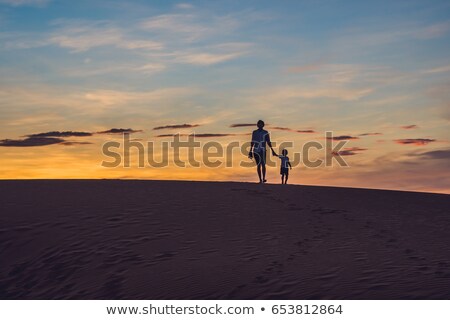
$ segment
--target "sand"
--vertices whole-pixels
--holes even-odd
[[[450,195],[343,188],[240,183],[114,180],[36,180],[32,181],[0,181],[0,299],[450,299]]]

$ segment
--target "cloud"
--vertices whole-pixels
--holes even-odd
[[[422,71],[422,73],[427,74],[441,73],[450,72],[450,65],[447,65],[438,67],[430,69],[429,69]]]
[[[292,129],[285,127],[280,127],[276,126],[274,127],[270,127],[270,129],[284,131],[292,131]]]
[[[50,0],[0,0],[0,4],[5,4],[13,6],[44,6],[50,2]]]
[[[304,130],[297,130],[286,127],[272,126],[266,124],[266,128],[267,127],[272,130],[288,131],[292,132],[301,133],[316,133],[315,131],[310,129]],[[235,124],[231,124],[229,127],[231,128],[244,127],[254,127],[257,125],[254,123],[239,123]]]
[[[0,140],[0,146],[5,147],[27,147],[44,146],[63,143],[61,142],[64,142],[64,140],[59,138],[37,137],[31,137],[29,138],[13,140],[15,139],[8,139]]]
[[[307,86],[290,86],[274,88],[266,88],[257,92],[252,94],[252,96],[248,98],[250,104],[259,106],[260,107],[270,107],[282,105],[289,103],[294,103],[299,100],[305,99],[321,99],[325,98],[329,99],[345,101],[356,101],[371,94],[374,90],[373,88],[367,87],[352,88],[343,86],[342,84],[336,85],[329,85],[322,83],[318,83]]]
[[[411,129],[418,129],[419,127],[417,125],[413,124],[412,125],[408,125],[402,126],[400,128],[408,130]]]
[[[9,49],[26,49],[50,46],[57,46],[63,48],[69,49],[71,53],[82,53],[94,48],[105,47],[111,47],[133,51],[137,51],[139,54],[156,52],[160,53],[165,47],[165,41],[158,41],[135,32],[135,27],[131,26],[123,27],[112,23],[108,21],[97,21],[73,19],[59,19],[52,22],[52,31],[45,33],[21,33],[1,34],[8,39],[2,42],[2,47]],[[91,61],[87,57],[85,61]],[[158,64],[162,64],[160,60]]]
[[[428,144],[436,141],[435,139],[418,138],[414,139],[398,139],[393,141],[399,144],[407,145],[411,144],[419,146],[427,145]]]
[[[236,136],[236,134],[224,134],[218,133],[220,134],[212,133],[204,133],[200,134],[194,134],[196,138],[197,137],[201,138],[218,137],[223,137],[232,136]]]
[[[96,21],[69,19],[60,19],[53,22],[53,24],[56,28],[54,32],[39,42],[35,39],[29,40],[29,45],[33,46],[56,45],[60,47],[70,49],[74,52],[83,52],[93,48],[105,46],[112,46],[118,48],[130,50],[160,50],[164,48],[163,42],[152,40],[147,37],[143,39],[139,39],[131,35],[131,29],[122,28],[105,21]]]
[[[245,127],[256,127],[256,123],[238,123],[236,124],[232,124],[229,126],[230,128]]]
[[[132,103],[145,103],[161,101],[166,101],[171,98],[176,98],[192,94],[197,91],[194,89],[182,87],[178,88],[168,88],[156,89],[152,91],[143,92],[127,91],[103,90],[97,90],[85,93],[83,98],[106,106],[119,105],[129,105]]]
[[[190,11],[186,13],[165,14],[151,17],[140,22],[138,26],[140,32],[145,32],[164,43],[166,48],[161,54],[155,54],[151,55],[152,59],[159,58],[164,58],[166,62],[189,64],[201,66],[207,66],[221,63],[235,59],[249,53],[253,44],[245,42],[219,42],[225,36],[234,34],[240,23],[241,17],[237,17],[231,14],[219,16],[210,14],[206,15]]]
[[[59,19],[52,22],[53,31],[45,33],[11,33],[6,41],[2,41],[2,46],[6,48],[27,49],[48,46],[56,46],[69,49],[73,53],[80,53],[100,47],[108,47],[136,51],[140,58],[145,57],[153,64],[144,67],[140,72],[154,73],[165,69],[166,65],[173,63],[189,64],[203,66],[208,66],[232,60],[249,53],[252,43],[242,42],[221,42],[222,36],[234,33],[243,17],[230,14],[220,16],[209,14],[203,14],[191,12],[186,13],[166,14],[151,17],[147,19],[125,25],[116,22],[101,20]],[[117,70],[123,68],[114,63],[99,70],[100,73],[110,70]],[[247,13],[248,19],[252,20],[251,13]]]
[[[74,137],[88,137],[94,134],[111,134],[134,133],[143,131],[139,130],[117,128],[113,128],[108,130],[94,133],[89,132],[73,131],[53,131],[41,133],[25,135],[26,138],[22,139],[6,139],[0,140],[0,146],[5,147],[25,147],[44,146],[57,144],[69,146],[80,145],[85,145],[92,144],[91,142],[83,141],[68,141],[61,138]]]
[[[177,135],[185,137],[186,136],[193,136],[199,138],[204,138],[221,137],[236,136],[236,134],[220,133],[202,133],[198,134],[163,134],[155,136],[157,137],[170,137],[177,136]]]
[[[87,51],[94,48],[109,46],[121,49],[132,50],[138,50],[148,52],[159,51],[164,48],[164,43],[147,38],[137,38],[133,32],[131,27],[125,28],[115,25],[107,21],[97,21],[70,19],[59,19],[52,22],[53,31],[46,33],[13,33],[9,35],[9,40],[3,42],[3,47],[11,49],[25,49],[43,47],[51,45],[69,49],[73,53],[78,53]]]
[[[92,133],[88,132],[67,131],[62,131],[64,132],[58,131],[50,131],[52,132],[48,132],[35,134],[26,135],[26,136],[31,138],[46,137],[79,137],[92,136]]]
[[[294,132],[299,133],[316,133],[315,131],[310,129],[304,130],[296,130],[286,127],[280,127],[276,126],[274,127],[270,127],[270,129],[284,131]]]
[[[59,138],[49,137],[30,137],[23,139],[8,139],[0,140],[0,147],[35,147],[53,145],[57,144],[62,145],[70,146],[77,145],[85,145],[92,144],[91,142],[79,141],[67,141],[63,139]]]
[[[94,143],[88,142],[80,141],[82,142],[74,141],[66,141],[61,143],[63,145],[71,146],[76,145],[87,145],[92,144]]]
[[[134,68],[134,70],[139,71],[145,74],[153,74],[161,71],[165,69],[166,67],[165,65],[158,63],[150,63],[152,64],[147,64],[140,66]]]
[[[420,28],[413,33],[416,38],[423,39],[431,39],[440,37],[446,34],[450,29],[450,21],[445,21],[447,22],[440,22],[421,28]]]
[[[426,159],[432,159],[445,160],[450,159],[450,149],[445,149],[447,150],[437,150],[416,154],[416,156],[419,156]]]
[[[116,134],[133,133],[142,132],[142,130],[135,130],[130,128],[126,129],[120,128],[114,128],[104,131],[100,131],[96,133],[99,134]]]
[[[448,21],[425,25],[420,25],[416,23],[402,23],[388,24],[376,25],[375,30],[352,28],[340,36],[335,37],[335,46],[347,52],[350,50],[355,49],[377,47],[407,40],[424,40],[438,38],[447,34],[450,29],[450,22]]]
[[[183,124],[179,125],[167,125],[155,127],[154,126],[153,130],[172,129],[192,128],[200,126],[199,124],[193,124],[195,125],[189,124]]]
[[[96,63],[86,62],[85,61],[84,65],[71,66],[62,68],[60,72],[64,75],[68,77],[87,77],[96,76],[115,73],[120,75],[127,74],[133,74],[152,75],[160,72],[166,69],[165,65],[161,63],[133,63],[113,64],[101,62],[94,62]]]
[[[297,133],[316,133],[316,131],[308,129],[309,130],[296,130]]]
[[[157,137],[172,137],[176,135],[177,134],[161,134],[159,135],[155,136]],[[183,136],[185,135],[181,135],[179,136]]]
[[[149,32],[158,32],[158,34],[170,39],[174,40],[176,39],[182,42],[192,42],[216,35],[230,33],[236,29],[239,24],[238,20],[229,15],[221,16],[211,15],[204,17],[191,13],[179,13],[175,14],[165,14],[151,17],[141,22],[139,26],[140,28]]]
[[[26,135],[26,137],[33,138],[59,137],[84,137],[91,136],[94,134],[112,134],[133,133],[142,132],[142,130],[134,130],[130,128],[126,129],[118,128],[114,128],[104,131],[96,132],[92,133],[92,132],[67,131],[54,131],[42,133]]]
[[[382,133],[375,132],[373,133],[364,133],[358,135],[360,136],[375,136],[382,135]]]
[[[349,140],[355,140],[360,138],[356,137],[355,137],[347,135],[343,135],[341,136],[327,137],[327,139],[332,140],[338,141]]]
[[[197,65],[210,65],[219,63],[234,59],[235,58],[243,54],[243,53],[238,52],[236,53],[222,54],[200,53],[191,54],[183,56],[180,60],[187,63]]]
[[[347,156],[356,155],[363,151],[366,151],[367,149],[357,147],[353,147],[351,148],[345,148],[344,150],[336,152],[334,152],[332,153],[336,155]]]

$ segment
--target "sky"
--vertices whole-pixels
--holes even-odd
[[[104,1],[0,0],[0,179],[81,178],[164,179],[176,180],[257,181],[255,169],[239,166],[239,161],[246,161],[245,155],[236,154],[232,167],[209,168],[204,166],[179,168],[171,163],[167,168],[137,167],[136,149],[132,151],[132,167],[104,168],[102,161],[111,160],[102,153],[104,142],[121,140],[126,131],[135,142],[155,142],[154,153],[161,156],[161,141],[172,141],[170,135],[195,133],[201,143],[216,141],[225,147],[234,141],[247,142],[257,120],[263,119],[276,145],[288,141],[294,144],[288,148],[290,155],[302,151],[302,146],[309,141],[325,142],[325,132],[332,131],[336,142],[348,140],[340,154],[349,165],[311,168],[301,163],[291,171],[289,181],[296,184],[323,185],[450,193],[450,3],[446,1],[232,1]],[[268,182],[279,183],[279,164],[268,169]],[[317,151],[319,159],[325,152]]]

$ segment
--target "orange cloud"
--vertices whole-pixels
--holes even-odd
[[[417,125],[413,124],[411,125],[409,125],[401,126],[402,129],[407,129],[405,130],[414,129],[418,129],[419,127]]]
[[[349,140],[354,140],[359,139],[358,137],[354,137],[349,135],[341,135],[343,136],[327,137],[327,139],[332,140],[338,141]]]
[[[333,154],[342,156],[346,156],[355,155],[359,154],[359,152],[365,151],[368,149],[356,147],[351,147],[353,148],[345,148],[344,150],[336,152],[333,152]]]
[[[172,129],[192,128],[200,126],[201,125],[196,124],[192,125],[193,124],[182,124],[180,125],[167,125],[155,127],[154,126],[153,130]]]
[[[412,144],[414,145],[421,146],[426,145],[432,142],[434,142],[437,140],[433,139],[417,138],[415,139],[400,139],[394,140],[396,143],[406,145]]]

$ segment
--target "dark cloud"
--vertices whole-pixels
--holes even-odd
[[[190,135],[194,136],[198,138],[202,138],[219,137],[236,136],[236,134],[231,134],[213,133],[201,133],[199,134],[163,134],[155,136],[157,137],[172,137],[177,135],[182,136],[190,136]]]
[[[50,131],[52,132],[48,132],[28,135],[26,136],[32,138],[37,137],[35,138],[42,137],[79,137],[92,136],[92,133],[88,132],[67,131],[62,131],[64,132],[58,131]]]
[[[172,129],[176,129],[189,128],[199,127],[201,125],[197,124],[181,124],[179,125],[167,125],[155,127],[154,126],[153,130]]]
[[[418,156],[428,159],[440,159],[438,160],[445,159],[450,159],[450,149],[446,149],[448,150],[436,150],[422,153],[415,155]]]
[[[25,135],[23,139],[6,139],[0,140],[0,147],[27,147],[44,146],[57,144],[69,146],[79,145],[83,145],[92,144],[91,142],[81,141],[67,141],[61,138],[74,137],[86,137],[91,136],[95,133],[88,132],[74,131],[52,131],[48,132]],[[99,134],[110,134],[131,133],[140,132],[143,130],[123,129],[118,129],[114,128],[106,131],[96,132]]]
[[[280,127],[274,126],[276,127],[270,127],[270,129],[283,131],[287,131],[299,133],[317,133],[313,130],[309,130],[311,129],[305,130],[296,130],[286,127]]]
[[[417,125],[413,124],[412,125],[408,125],[402,126],[399,128],[406,129],[418,129],[419,127]]]
[[[235,136],[235,134],[222,134],[218,133],[220,134],[202,133],[204,134],[195,134],[196,137],[204,138],[211,137],[220,137]]]
[[[292,129],[285,127],[280,127],[274,126],[276,127],[270,127],[271,129],[285,131],[293,131]]]
[[[82,141],[81,142],[75,141],[63,141],[65,142],[61,142],[60,144],[69,146],[78,145],[87,145],[92,144],[94,143]]]
[[[350,150],[341,150],[343,151],[333,152],[333,154],[342,156],[346,156],[355,155],[359,153],[356,153]]]
[[[344,150],[349,150],[357,152],[366,151],[369,149],[357,147],[350,147],[352,148],[347,148]]]
[[[418,138],[414,139],[398,139],[393,141],[399,144],[407,145],[411,144],[421,146],[426,145],[432,142],[434,142],[437,140],[433,139]]]
[[[349,140],[355,140],[360,138],[356,137],[355,137],[347,135],[343,135],[341,136],[327,137],[327,139],[331,140],[331,139],[336,141]]]
[[[230,128],[245,127],[256,127],[256,123],[238,123],[236,124],[232,124],[229,126]]]
[[[160,135],[155,136],[157,137],[172,137],[176,135],[174,134],[162,134]],[[180,136],[182,136],[181,134]]]
[[[316,133],[316,131],[312,130],[296,130],[297,133]]]
[[[104,131],[96,132],[99,134],[118,134],[129,133],[133,133],[142,132],[142,130],[135,130],[130,128],[126,129],[120,128],[114,128]]]
[[[5,147],[27,147],[44,146],[58,144],[65,142],[64,140],[59,138],[39,137],[28,137],[30,138],[20,139],[8,139],[0,140],[0,146]]]
[[[375,136],[382,135],[382,133],[374,132],[376,133],[367,133],[359,134],[359,136]]]
[[[344,150],[336,152],[334,152],[332,153],[338,155],[342,156],[345,156],[356,155],[363,151],[365,151],[368,149],[356,147],[351,147],[353,148],[345,148]]]

